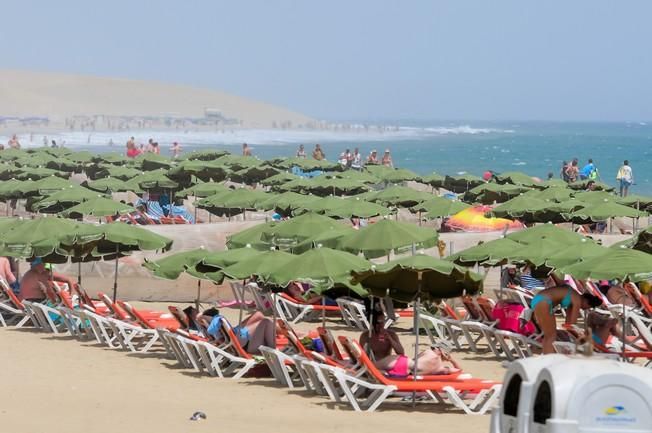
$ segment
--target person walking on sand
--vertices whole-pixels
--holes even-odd
[[[171,147],[171,152],[174,159],[177,159],[180,155],[181,151],[181,147],[179,143],[174,141]]]
[[[625,160],[622,165],[618,171],[616,178],[619,182],[619,193],[621,197],[627,197],[629,188],[634,182],[632,169],[629,165],[628,160]]]
[[[386,149],[384,155],[382,159],[382,165],[387,166],[385,167],[393,168],[393,162],[390,154],[390,150],[388,149]]]
[[[322,149],[320,145],[321,144],[316,144],[314,149],[312,155],[314,159],[320,161],[325,159],[326,158],[325,154]]]
[[[243,143],[242,150],[242,155],[246,157],[252,156],[251,148],[249,147],[247,143]]]
[[[306,154],[305,149],[303,144],[300,144],[298,149],[296,153],[296,157],[305,159],[306,158]]]

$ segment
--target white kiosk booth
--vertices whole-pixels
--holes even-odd
[[[512,363],[507,374],[501,397],[501,407],[492,414],[491,433],[603,433],[607,432],[630,433],[652,433],[652,370],[638,366],[597,357],[548,355]]]

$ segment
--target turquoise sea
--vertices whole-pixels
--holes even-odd
[[[163,155],[168,153],[168,146],[174,141],[179,141],[185,151],[207,148],[224,149],[238,153],[243,142],[247,142],[253,149],[254,155],[263,158],[294,155],[299,144],[304,144],[309,155],[316,142],[321,144],[329,160],[335,160],[341,151],[358,147],[365,157],[374,148],[381,154],[387,148],[391,150],[395,166],[410,169],[423,175],[435,171],[442,174],[455,174],[466,172],[478,175],[489,169],[499,172],[518,170],[544,179],[550,171],[558,178],[562,161],[577,157],[582,167],[590,157],[594,160],[604,182],[615,185],[616,172],[624,159],[628,159],[634,171],[635,183],[631,192],[652,195],[652,124],[640,123],[474,122],[407,121],[382,121],[383,125],[400,125],[381,128],[367,127],[361,122],[355,127],[313,131],[272,129],[268,130],[204,131],[140,131],[72,132],[48,136],[73,148],[102,152],[124,152],[124,143],[133,134],[140,143],[152,138],[160,143]],[[35,134],[32,138],[34,145],[41,145],[43,136]],[[24,143],[30,137],[22,136]]]

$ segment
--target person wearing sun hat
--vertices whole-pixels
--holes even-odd
[[[66,283],[71,288],[76,284],[72,279],[65,275],[54,272],[51,264],[44,263],[41,257],[36,257],[31,263],[31,268],[23,276],[20,283],[19,299],[26,300],[35,302],[39,302],[45,300],[45,295],[41,288],[41,284],[48,288],[52,287],[52,281]]]
[[[390,154],[390,150],[388,149],[386,149],[382,159],[382,165],[387,166],[385,167],[393,168],[393,162]]]

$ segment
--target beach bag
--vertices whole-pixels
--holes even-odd
[[[522,304],[516,303],[511,303],[503,301],[497,303],[492,312],[492,318],[497,321],[497,329],[508,331],[524,335],[532,335],[535,331],[535,325],[530,321],[525,322],[521,320],[522,314],[526,308]]]

